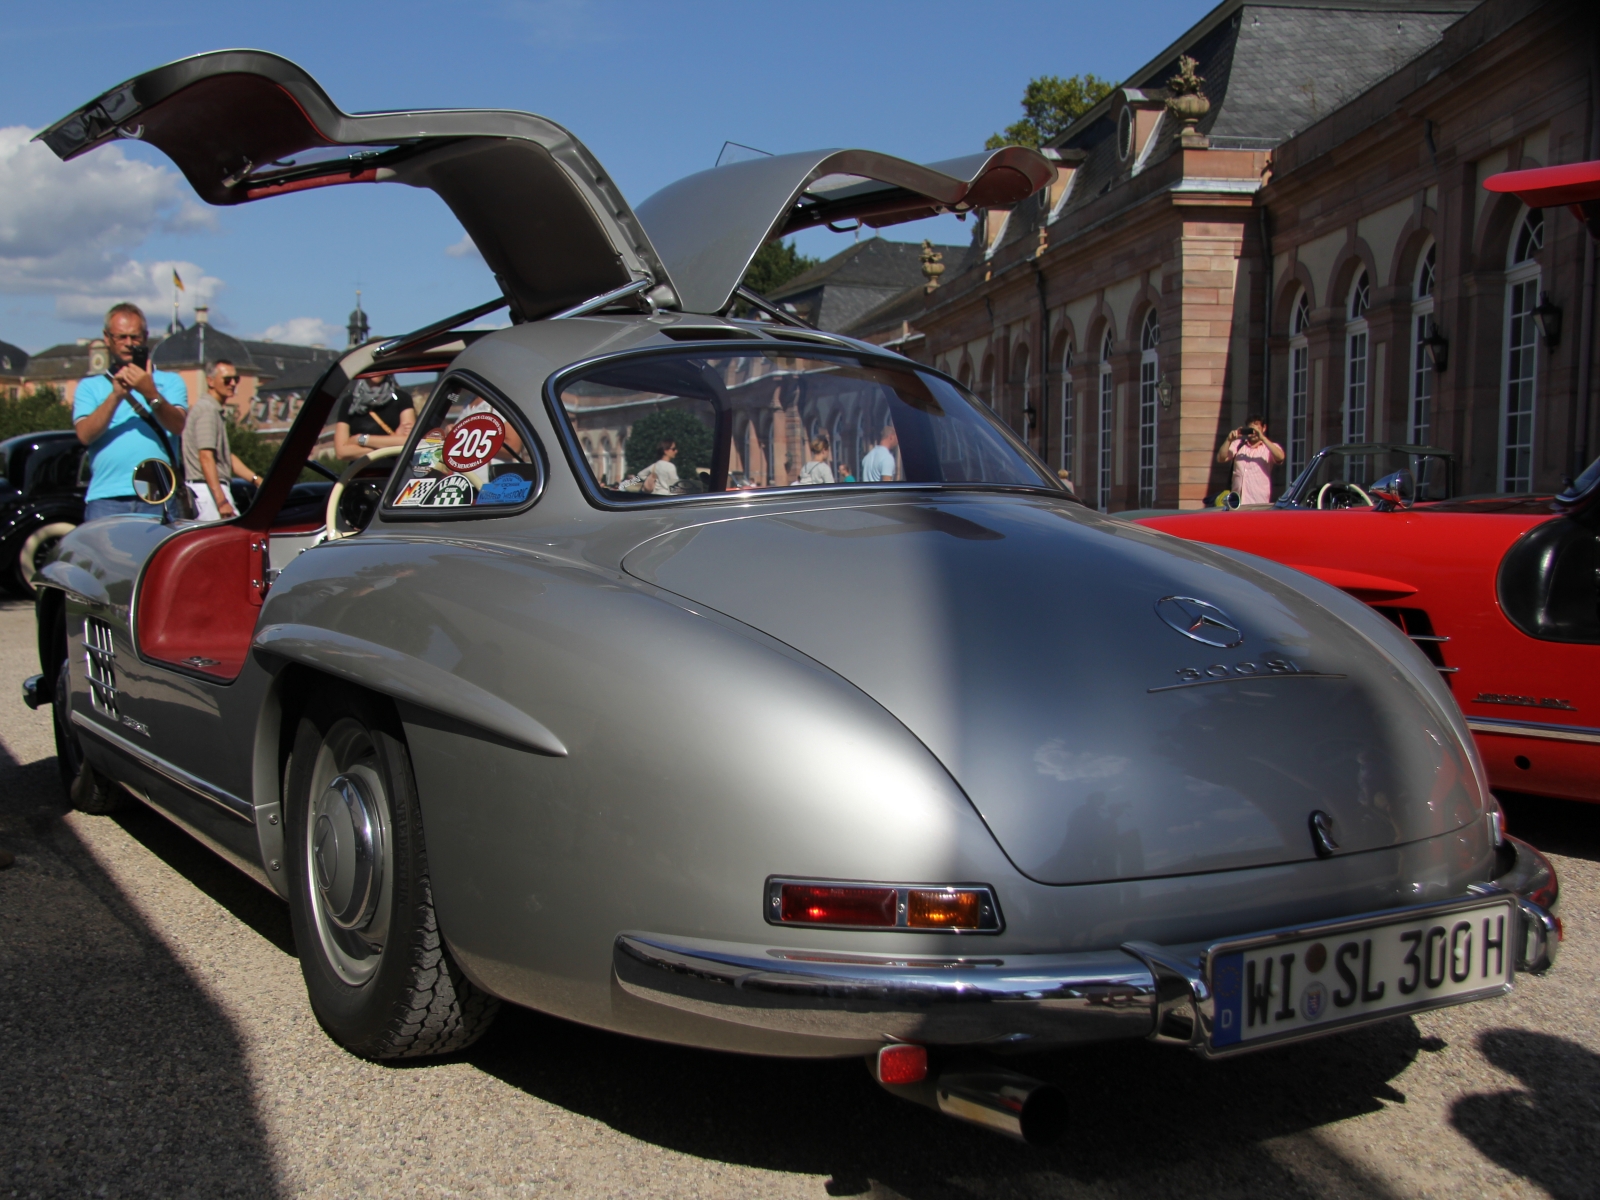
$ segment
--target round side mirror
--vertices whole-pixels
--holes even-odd
[[[1382,478],[1370,485],[1368,489],[1369,494],[1378,502],[1375,506],[1383,511],[1392,511],[1399,508],[1409,508],[1415,499],[1415,482],[1410,470],[1401,469]]]
[[[163,459],[150,458],[143,461],[135,467],[132,478],[135,494],[140,500],[153,505],[165,505],[176,492],[177,478],[172,466]]]

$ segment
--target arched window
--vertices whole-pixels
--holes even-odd
[[[971,382],[972,369],[970,359],[963,356],[957,375],[958,382],[965,388],[970,388]]]
[[[1031,382],[1029,372],[1029,350],[1025,344],[1017,347],[1013,355],[1012,366],[1013,391],[1020,402],[1018,411],[1017,424],[1024,442],[1030,441],[1032,427]]]
[[[1544,225],[1541,210],[1530,210],[1524,217],[1513,240],[1508,264],[1506,309],[1508,314],[1504,356],[1499,487],[1504,492],[1531,492],[1537,369],[1537,330],[1532,313],[1539,302],[1541,272],[1537,256],[1543,245]]]
[[[1061,445],[1059,469],[1067,471],[1077,485],[1075,464],[1076,436],[1076,424],[1074,407],[1073,350],[1070,342],[1065,346],[1061,370],[1062,383],[1061,400]]]
[[[1108,329],[1102,341],[1099,368],[1098,438],[1097,503],[1101,512],[1108,512],[1112,483],[1113,449],[1113,419],[1114,399],[1112,358],[1114,349],[1113,337]]]
[[[1366,314],[1370,303],[1369,277],[1363,268],[1357,275],[1347,296],[1345,334],[1346,366],[1344,406],[1344,442],[1357,443],[1370,441],[1368,423],[1369,389],[1369,334]],[[1367,483],[1367,457],[1351,455],[1345,457],[1345,478],[1353,482]]]
[[[1433,330],[1434,298],[1436,267],[1436,246],[1430,242],[1419,261],[1413,285],[1412,320],[1412,349],[1409,439],[1412,444],[1427,445],[1432,434],[1431,423],[1431,403],[1434,386],[1434,370],[1426,342]]]
[[[1139,447],[1138,508],[1149,508],[1155,505],[1156,488],[1157,432],[1160,327],[1156,313],[1153,309],[1145,316],[1140,333]]]
[[[1307,333],[1310,323],[1309,299],[1305,291],[1301,290],[1293,307],[1290,324],[1288,463],[1287,477],[1292,481],[1305,469],[1308,461],[1308,437],[1309,349]]]

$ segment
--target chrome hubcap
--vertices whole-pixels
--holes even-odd
[[[321,895],[323,911],[330,923],[343,930],[357,930],[371,921],[382,879],[381,826],[375,814],[373,801],[360,778],[342,773],[329,784],[313,810],[312,846],[316,883]]]
[[[355,987],[365,984],[378,968],[389,933],[394,884],[389,855],[390,804],[371,735],[359,722],[347,719],[334,723],[317,752],[308,789],[299,853],[315,929],[327,963],[344,982]]]

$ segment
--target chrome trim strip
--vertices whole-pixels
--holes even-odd
[[[1147,689],[1147,694],[1152,694],[1196,687],[1235,682],[1249,682],[1270,679],[1306,678],[1315,679],[1345,679],[1349,677],[1345,674],[1301,671],[1275,673],[1269,671],[1246,675],[1231,675],[1151,688]]]
[[[87,718],[75,710],[71,715],[72,722],[80,728],[95,735],[137,762],[210,803],[232,816],[254,826],[254,807],[248,802],[199,778]]]
[[[1600,729],[1585,727],[1547,724],[1536,722],[1466,716],[1466,722],[1470,731],[1478,733],[1528,737],[1588,744],[1600,744]]]

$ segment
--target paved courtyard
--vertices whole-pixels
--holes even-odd
[[[102,818],[66,812],[57,782],[48,710],[27,711],[17,685],[35,666],[31,605],[0,603],[0,844],[18,857],[0,876],[0,1196],[869,1196],[932,1200],[985,1197],[1323,1196],[1346,1197],[1600,1195],[1600,1007],[1595,1004],[1600,875],[1600,810],[1526,798],[1507,800],[1511,828],[1550,853],[1562,875],[1567,939],[1559,966],[1545,979],[1522,978],[1512,998],[1389,1023],[1362,1032],[1218,1064],[1143,1043],[1027,1059],[1019,1068],[1058,1082],[1074,1101],[1075,1133],[1062,1150],[1032,1150],[899,1102],[873,1086],[861,1065],[745,1059],[633,1041],[518,1010],[505,1011],[489,1035],[465,1055],[439,1062],[380,1066],[345,1055],[319,1029],[307,1006],[283,904],[146,809]]]

